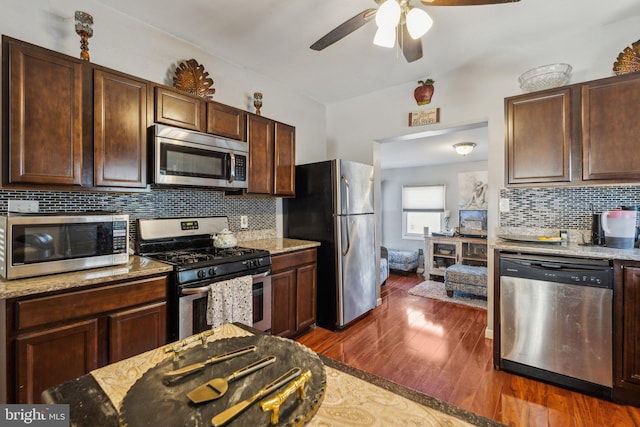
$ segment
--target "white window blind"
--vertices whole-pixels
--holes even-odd
[[[404,212],[444,212],[445,208],[445,185],[432,185],[430,186],[403,186],[402,191],[402,204]]]

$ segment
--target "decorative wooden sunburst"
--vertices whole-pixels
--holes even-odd
[[[613,70],[616,75],[620,75],[638,71],[640,71],[640,39],[630,46],[627,47],[618,55],[617,60],[613,65]]]
[[[209,77],[209,73],[204,70],[204,66],[200,64],[194,59],[189,60],[179,64],[176,70],[176,74],[173,80],[174,86],[175,88],[203,97],[210,97],[215,93],[215,89],[213,87],[213,80]]]

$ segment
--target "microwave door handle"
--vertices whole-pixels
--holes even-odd
[[[236,165],[235,154],[232,152],[229,153],[230,165],[230,171],[228,181],[231,183],[235,181],[235,163]]]

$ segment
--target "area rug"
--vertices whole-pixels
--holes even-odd
[[[454,296],[451,298],[447,296],[444,283],[430,280],[422,282],[409,290],[408,293],[412,295],[429,298],[440,300],[448,302],[466,305],[486,309],[487,307],[487,302],[486,298],[481,297],[470,294],[459,292],[454,292]]]

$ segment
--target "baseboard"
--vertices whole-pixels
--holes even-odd
[[[494,340],[493,339],[494,335],[494,331],[491,329],[487,328],[485,328],[485,338]]]
[[[376,306],[378,306],[382,305],[382,298],[377,298]]]

